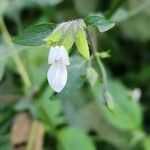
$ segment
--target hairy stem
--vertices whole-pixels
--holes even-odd
[[[100,71],[102,75],[104,88],[107,89],[107,76],[104,65],[103,64],[101,60],[97,54],[96,48],[95,47],[93,43],[93,41],[89,32],[86,33],[88,33],[88,37],[90,44],[92,50],[95,58],[96,58],[97,63],[100,69]]]
[[[97,54],[97,52],[93,41],[92,34],[91,36],[89,31],[88,33],[87,31],[89,40],[91,48],[91,49],[93,52],[93,54],[95,57],[101,73],[103,82],[102,91],[101,95],[102,94],[103,101],[106,107],[112,112],[114,111],[114,105],[112,99],[111,97],[110,99],[110,95],[111,95],[108,91],[107,76],[104,65],[103,64],[101,60]]]

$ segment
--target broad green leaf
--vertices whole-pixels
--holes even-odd
[[[113,23],[102,16],[103,15],[97,14],[93,14],[88,16],[85,18],[85,23],[88,25],[92,26],[97,27],[100,32],[104,32],[107,31],[112,28],[115,24],[116,23]]]
[[[68,128],[70,127],[62,129],[58,133],[58,143],[59,141],[58,149],[61,150],[96,150],[95,146],[90,138],[81,130],[77,128]]]
[[[111,144],[116,146],[118,150],[125,150],[129,149],[130,145],[129,144],[129,140],[133,139],[133,136],[128,132],[123,131],[118,129],[114,127],[109,123],[108,122],[104,117],[104,116],[101,112],[97,104],[93,101],[84,106],[78,113],[78,111],[74,112],[79,114],[78,115],[80,116],[76,117],[77,121],[74,119],[71,120],[73,125],[81,128],[85,128],[83,129],[87,131],[91,130],[95,131],[98,137],[100,137],[100,139],[105,141],[106,142],[111,143]],[[108,133],[109,135],[108,137]]]
[[[12,43],[13,42],[17,44],[28,46],[34,46],[43,45],[44,43],[44,39],[51,34],[51,33],[53,29],[53,25],[51,24],[41,24],[39,25],[34,25],[30,27],[29,27],[26,29],[21,33],[17,36],[12,39]]]
[[[126,130],[131,130],[140,128],[142,123],[142,117],[140,105],[129,96],[128,93],[127,89],[119,82],[117,81],[111,81],[107,82],[109,83],[108,89],[112,96],[115,108],[114,113],[110,112],[103,104],[102,102],[103,96],[103,92],[101,88],[100,84],[97,84],[93,90],[94,93],[96,94],[95,97],[100,105],[102,111],[107,120],[113,125],[118,128]]]
[[[60,26],[56,27],[52,33],[52,34],[47,37],[45,37],[47,38],[43,40],[45,41],[47,46],[50,46],[59,45],[63,37],[64,31],[64,26],[60,24]]]
[[[70,52],[70,50],[74,43],[75,42],[74,33],[71,27],[69,27],[64,36],[64,41],[63,39],[62,44],[66,49],[66,50]]]
[[[88,42],[86,38],[86,34],[83,28],[79,27],[78,27],[76,31],[76,45],[78,50],[81,55],[87,59],[91,58],[90,57],[89,50]]]

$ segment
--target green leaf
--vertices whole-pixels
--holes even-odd
[[[36,25],[29,27],[26,29],[21,33],[17,36],[12,39],[12,43],[13,42],[17,44],[28,46],[36,46],[43,45],[44,43],[44,39],[51,34],[51,33],[53,29],[53,25],[51,24],[39,24],[41,25]]]
[[[96,149],[95,146],[90,138],[81,130],[77,128],[71,128],[67,127],[69,128],[65,128],[59,131],[58,135],[58,139],[59,143],[58,148],[60,150],[94,150]]]
[[[91,58],[90,57],[89,50],[88,42],[86,38],[86,34],[83,28],[79,27],[78,27],[76,31],[76,42],[77,48],[80,54],[87,59]]]
[[[128,93],[127,89],[118,81],[109,81],[109,87],[108,85],[109,92],[110,92],[113,99],[114,106],[114,113],[110,112],[103,104],[102,102],[103,96],[103,91],[100,84],[97,84],[95,88],[93,89],[93,93],[97,94],[95,96],[95,97],[100,105],[102,111],[105,117],[111,124],[120,129],[129,130],[137,129],[141,127],[142,121],[142,115],[140,105],[129,96]],[[101,97],[100,99],[98,98]]]
[[[66,32],[65,35],[63,42],[62,40],[62,45],[65,47],[67,51],[71,51],[70,50],[74,43],[75,42],[74,33],[71,27],[69,27]]]
[[[100,137],[100,139],[106,142],[110,143],[115,146],[119,150],[126,150],[130,148],[129,141],[134,138],[132,137],[134,136],[130,135],[130,132],[126,132],[121,130],[119,130],[116,128],[111,126],[108,122],[104,117],[100,110],[99,109],[98,104],[93,101],[85,105],[84,106],[80,111],[75,111],[76,114],[77,112],[79,116],[75,118],[79,119],[77,121],[74,119],[70,120],[72,121],[71,123],[75,126],[82,128],[87,131],[92,130],[96,132],[97,133],[97,137]],[[111,149],[106,149],[109,150]],[[109,137],[108,135],[109,133]]]
[[[97,27],[100,32],[104,32],[107,31],[112,28],[115,24],[116,23],[113,23],[105,18],[101,15],[99,14],[94,14],[90,15],[85,18],[85,22],[87,25],[91,25],[92,26]]]

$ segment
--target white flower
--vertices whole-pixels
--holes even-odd
[[[64,47],[65,46],[54,46],[56,47],[52,47],[50,50],[48,58],[48,64],[52,64],[51,65],[48,71],[47,76],[48,81],[51,87],[54,91],[59,92],[63,89],[66,84],[67,80],[67,71],[66,66],[69,65],[70,65],[70,63],[67,51],[66,50]]]

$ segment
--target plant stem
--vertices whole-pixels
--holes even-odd
[[[91,48],[96,59],[98,65],[101,72],[103,81],[102,92],[103,101],[105,106],[112,112],[114,112],[114,105],[112,100],[111,95],[108,91],[107,76],[104,65],[103,64],[101,60],[97,54],[96,49],[91,36],[89,32],[87,32],[88,34],[88,36]]]
[[[11,43],[11,38],[9,33],[4,22],[2,15],[0,15],[0,26],[1,30],[5,43],[9,46],[13,53],[13,58],[16,65],[21,76],[23,81],[26,88],[30,88],[31,86],[31,82],[28,75],[26,70],[18,54],[16,53],[15,48],[12,42]]]
[[[101,75],[102,73],[103,83],[104,89],[107,89],[107,76],[104,65],[103,64],[101,60],[97,54],[97,52],[93,43],[93,41],[91,37],[89,32],[87,32],[88,34],[88,36],[91,48],[96,59],[98,65],[100,69]]]

